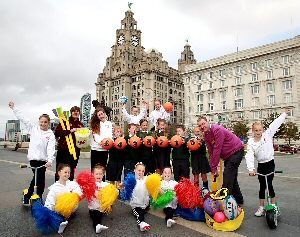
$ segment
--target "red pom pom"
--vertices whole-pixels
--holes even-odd
[[[96,184],[96,180],[93,173],[90,172],[92,171],[86,170],[79,173],[76,179],[77,184],[78,183],[81,188],[83,193],[82,198],[86,197],[88,201],[91,201],[93,197],[96,198],[95,191],[98,189]]]

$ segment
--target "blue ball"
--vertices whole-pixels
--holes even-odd
[[[118,101],[124,104],[126,104],[128,101],[128,97],[124,96],[121,96]]]

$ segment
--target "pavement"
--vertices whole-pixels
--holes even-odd
[[[278,227],[274,230],[269,229],[264,217],[255,217],[254,214],[258,207],[258,192],[259,184],[256,177],[249,177],[246,168],[245,161],[243,160],[239,170],[239,180],[245,203],[243,206],[245,211],[245,218],[240,228],[234,232],[224,232],[211,229],[205,223],[185,220],[181,218],[176,219],[177,224],[167,229],[164,219],[164,213],[160,210],[156,211],[150,210],[145,216],[145,221],[151,225],[151,231],[147,232],[140,232],[136,225],[135,219],[131,213],[131,208],[127,205],[122,205],[118,202],[114,205],[112,213],[103,217],[103,224],[109,227],[109,229],[100,233],[99,236],[191,236],[215,236],[219,237],[236,236],[264,237],[273,236],[299,236],[300,230],[299,214],[300,212],[300,187],[299,183],[300,179],[299,170],[300,155],[281,155],[275,157],[277,169],[286,171],[282,174],[279,174],[275,177],[274,184],[276,194],[282,214],[279,220]],[[0,147],[0,236],[43,236],[36,228],[30,213],[30,208],[23,207],[21,203],[22,189],[27,188],[32,177],[32,171],[29,169],[20,169],[19,164],[28,164],[26,153],[11,151]],[[92,226],[92,222],[88,214],[87,203],[83,199],[74,215],[69,219],[69,223],[62,236],[98,236]],[[55,165],[46,171],[46,187],[50,186],[54,181]],[[80,158],[77,169],[77,173],[90,167],[89,159]],[[43,196],[45,198],[49,190],[46,190]],[[47,236],[59,236],[59,234],[53,234]],[[89,157],[86,154],[82,156]]]

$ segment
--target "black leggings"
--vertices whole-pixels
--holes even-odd
[[[137,221],[137,225],[138,225],[142,222],[144,221],[144,217],[145,209],[143,209],[139,207],[136,207],[132,209],[133,215],[136,217]]]
[[[89,214],[93,222],[93,226],[95,229],[97,225],[100,224],[101,224],[101,220],[102,220],[103,213],[97,210],[89,210]]]
[[[163,209],[163,210],[166,215],[165,219],[167,222],[168,219],[172,219],[173,217],[174,209],[171,208],[171,207],[167,207]]]
[[[41,199],[44,191],[45,185],[45,176],[46,168],[44,167],[37,169],[37,193]],[[25,196],[25,198],[30,198],[32,195],[34,191],[35,181],[35,171],[36,170],[32,169],[33,174],[34,174],[29,187],[28,192]],[[45,161],[31,160],[30,162],[30,166],[33,167],[38,167],[46,164],[46,162]]]
[[[265,163],[258,163],[258,165],[257,172],[263,174],[267,174],[275,171],[275,166],[274,159],[270,161]],[[265,195],[266,185],[265,177],[263,176],[258,175],[258,179],[260,184],[259,197],[261,199],[265,199]],[[273,198],[275,197],[275,192],[272,183],[273,177],[274,179],[274,174],[267,176],[267,180],[268,184],[269,192],[270,197]]]

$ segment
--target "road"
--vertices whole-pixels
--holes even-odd
[[[275,157],[277,169],[283,169],[286,173],[277,175],[274,182],[276,193],[282,214],[280,218],[278,228],[274,230],[269,229],[263,217],[255,217],[254,214],[258,207],[258,182],[256,177],[249,177],[246,168],[244,159],[239,170],[239,180],[245,201],[244,207],[245,211],[245,218],[242,225],[237,231],[228,233],[216,231],[209,228],[205,223],[188,221],[181,218],[177,219],[177,224],[171,228],[167,228],[163,219],[164,215],[161,211],[155,211],[151,210],[145,217],[146,221],[151,225],[151,231],[142,233],[140,232],[135,223],[135,218],[132,216],[130,206],[118,203],[115,205],[111,214],[103,218],[103,224],[110,228],[99,235],[104,236],[222,236],[246,236],[265,237],[277,235],[280,236],[298,236],[300,232],[300,225],[298,220],[298,216],[300,212],[300,188],[299,183],[300,179],[299,170],[300,155],[284,155]],[[30,208],[26,208],[21,205],[21,194],[23,189],[27,188],[32,176],[31,170],[27,169],[19,169],[19,164],[28,164],[27,158],[25,153],[9,151],[0,147],[0,236],[42,236],[40,232],[36,230],[34,222],[30,214]],[[97,236],[92,226],[92,222],[88,215],[87,205],[86,201],[79,202],[79,207],[74,216],[70,217],[69,224],[62,235],[65,236]],[[50,186],[54,181],[54,169],[50,168],[46,174],[46,187]],[[89,167],[89,159],[79,159],[78,172],[79,172]],[[57,233],[49,236],[59,236]],[[46,190],[43,197],[46,197],[47,192]]]

